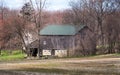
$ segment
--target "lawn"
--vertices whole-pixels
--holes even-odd
[[[34,60],[27,60],[26,58],[26,60],[10,62],[1,63],[0,65],[0,69],[2,72],[2,73],[7,71],[7,73],[12,73],[16,75],[18,74],[19,75],[30,75],[28,74],[33,75],[120,75],[120,54],[110,54],[106,55],[101,55],[88,57],[80,58],[66,58],[54,59],[50,59]],[[19,52],[18,54],[16,51],[14,55],[19,54]]]
[[[113,54],[101,55],[93,56],[83,57],[71,58],[67,58],[51,59],[34,60],[27,60],[29,59],[23,60],[25,54],[22,54],[22,52],[18,50],[16,51],[12,51],[11,55],[9,52],[10,51],[3,51],[1,57],[0,55],[0,60],[4,62],[1,62],[0,65],[0,75],[31,75],[120,75],[120,54]]]
[[[25,55],[24,52],[23,54],[21,50],[12,50],[14,51],[6,50],[2,50],[0,57],[0,61],[7,61],[20,60],[24,59]]]

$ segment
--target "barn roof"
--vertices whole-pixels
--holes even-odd
[[[40,35],[74,35],[79,32],[79,31],[85,27],[85,25],[81,25],[77,26],[73,25],[49,25],[45,27],[40,31]]]

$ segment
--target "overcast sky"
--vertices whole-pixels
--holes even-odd
[[[47,0],[47,3],[46,8],[49,10],[53,10],[51,11],[56,10],[62,10],[67,8],[71,8],[69,6],[69,1],[71,0]],[[24,1],[22,0],[5,0],[5,4],[10,7],[10,8],[15,9],[19,8],[19,10],[22,6],[25,0]]]

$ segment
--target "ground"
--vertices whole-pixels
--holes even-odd
[[[112,55],[103,55],[90,57],[76,58],[67,58],[55,59],[51,59],[35,60],[26,60],[20,61],[22,60],[13,61],[5,62],[7,61],[0,62],[0,75],[120,75],[120,55],[110,54]]]

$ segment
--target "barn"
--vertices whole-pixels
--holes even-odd
[[[72,25],[48,25],[42,29],[41,30],[39,34],[40,34],[40,43],[39,42],[38,40],[37,40],[33,42],[29,45],[30,51],[32,54],[32,56],[37,56],[39,44],[40,44],[40,47],[42,54],[43,55],[53,56],[64,57],[69,55],[70,50],[74,50],[76,48],[77,44],[77,37],[75,36],[80,35],[80,33],[87,27],[84,25],[78,25],[80,26]]]

